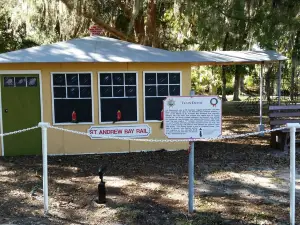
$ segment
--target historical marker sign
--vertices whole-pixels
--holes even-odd
[[[222,104],[220,99],[216,96],[192,96],[188,97],[167,97],[164,101],[164,130],[165,134],[168,138],[189,139],[193,139],[212,138],[220,136],[222,133]]]

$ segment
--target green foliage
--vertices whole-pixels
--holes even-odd
[[[234,89],[232,85],[228,85],[230,86],[226,86],[226,92],[225,90],[226,94],[227,95],[232,95],[234,91]],[[222,88],[223,87],[219,86],[218,85],[217,92],[218,95],[222,95]]]
[[[291,72],[300,61],[300,1],[290,0],[271,0],[259,1],[237,0],[189,0],[185,1],[173,0],[149,0],[121,1],[107,0],[80,0],[76,1],[68,0],[0,0],[0,4],[4,7],[0,8],[0,51],[4,52],[37,45],[51,43],[89,35],[88,28],[97,19],[114,30],[132,38],[140,43],[170,50],[250,50],[254,44],[263,49],[273,49],[285,54],[289,59],[285,66],[283,77],[290,77]],[[192,70],[192,85],[198,93],[216,92],[220,93],[220,88],[222,84],[221,74],[221,67],[200,67]],[[245,80],[246,88],[257,89],[259,69],[249,66],[240,66],[241,74],[246,75]],[[235,74],[236,66],[226,66],[226,94],[231,93]],[[112,30],[105,27],[106,31],[104,35],[108,36],[112,35]],[[289,89],[292,81],[290,80],[283,85],[285,89]],[[151,12],[151,2],[155,3],[154,12]]]
[[[220,80],[218,79],[219,75],[218,73],[219,71],[212,67],[204,66],[200,67],[196,67],[192,68],[192,87],[196,92],[198,94],[206,94],[210,92],[212,93],[216,92],[216,89],[219,84],[220,86]]]
[[[0,12],[0,53],[16,50],[30,47],[38,45],[33,41],[27,38],[25,27],[25,24],[21,24],[17,27],[15,27],[11,26],[11,19],[8,11],[4,9],[3,8]]]

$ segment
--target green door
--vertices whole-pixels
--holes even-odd
[[[38,75],[25,74],[27,75],[2,75],[1,80],[2,111],[3,131],[5,133],[35,126],[41,121],[40,96],[39,77]],[[34,155],[41,154],[41,129],[39,128],[28,131],[3,137],[4,147],[4,156],[25,155]]]

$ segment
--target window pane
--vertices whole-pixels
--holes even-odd
[[[124,80],[123,73],[113,73],[113,85],[122,85],[124,84]]]
[[[91,97],[91,87],[80,87],[80,98],[87,98]]]
[[[27,86],[32,87],[36,87],[37,85],[37,78],[35,77],[27,77]]]
[[[160,84],[168,84],[168,74],[166,73],[158,73],[157,76],[157,81],[158,79],[157,83]]]
[[[26,78],[24,77],[15,77],[15,81],[16,87],[26,87]]]
[[[114,85],[113,90],[114,97],[124,97],[124,86],[115,86]]]
[[[169,83],[172,84],[180,84],[180,73],[170,73],[169,76]]]
[[[67,90],[68,94],[68,98],[78,98],[79,96],[79,88],[77,87],[68,87]]]
[[[100,85],[110,85],[112,84],[111,75],[110,73],[101,73],[100,76]]]
[[[145,86],[145,96],[157,96],[156,93],[156,86],[152,85],[153,86]]]
[[[145,84],[156,84],[156,73],[145,73]]]
[[[125,73],[125,84],[128,85],[136,85],[136,74],[134,73]]]
[[[117,111],[120,110],[122,114],[121,122],[122,121],[136,121],[137,119],[137,103],[136,98],[111,98],[109,99],[101,99],[101,104],[100,102],[101,108],[101,113],[100,111],[101,117],[101,122],[109,122],[116,121],[117,117]]]
[[[180,85],[170,85],[169,88],[169,92],[171,96],[181,95],[180,94]]]
[[[109,85],[109,87],[103,86],[101,87],[100,88],[100,96],[103,97],[112,97],[112,89]]]
[[[136,87],[132,86],[127,86],[125,87],[126,95],[127,96],[131,97],[132,96],[136,96]]]
[[[65,85],[65,74],[53,74],[53,85]]]
[[[79,79],[80,85],[91,85],[91,75],[89,74],[79,74]]]
[[[74,109],[77,115],[77,122],[81,123],[82,122],[92,122],[92,99],[55,99],[54,102],[54,111],[55,123],[71,123],[72,121],[72,113]]]
[[[164,101],[165,97],[156,97],[152,98],[150,97],[145,99],[145,116],[146,120],[161,120],[161,111],[163,107],[163,99]]]
[[[76,74],[67,74],[67,85],[78,85],[78,75]]]
[[[66,96],[66,91],[65,87],[55,87],[53,88],[54,94],[54,98],[65,98]]]
[[[14,77],[4,77],[4,87],[14,87]]]
[[[168,96],[168,85],[158,85],[158,96]]]

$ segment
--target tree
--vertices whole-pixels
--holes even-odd
[[[17,26],[16,27],[12,26],[11,21],[11,15],[8,7],[2,7],[0,10],[0,51],[1,53],[20,49],[35,46],[37,45],[34,41],[27,39],[26,29],[25,28],[25,24],[21,23]],[[0,3],[4,4],[4,2],[0,1]]]

